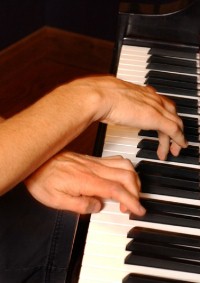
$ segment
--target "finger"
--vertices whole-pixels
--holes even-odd
[[[179,118],[176,119],[176,118],[172,116],[171,117],[169,112],[168,112],[169,114],[163,115],[159,115],[158,120],[155,120],[153,121],[154,125],[153,127],[159,131],[165,134],[171,138],[173,143],[175,143],[179,146],[183,148],[186,148],[187,146],[187,142],[184,135],[181,127],[179,125],[181,124],[177,121],[181,119]]]
[[[77,154],[73,154],[73,161],[75,160],[79,163],[85,167],[83,168],[89,168],[89,171],[87,173],[87,184],[96,180],[96,178],[100,180],[101,178],[106,180],[120,183],[124,188],[124,189],[129,191],[133,195],[137,198],[139,197],[139,193],[141,186],[140,180],[132,164],[129,160],[121,158],[113,159],[104,159],[104,160],[100,158],[96,159],[92,157],[79,155]],[[87,191],[82,191],[82,195],[88,195]],[[94,194],[95,183],[93,188],[92,186],[93,194]],[[96,190],[97,194],[101,193]],[[91,194],[88,196],[92,196]],[[84,187],[87,188],[87,186]]]
[[[165,97],[163,101],[163,103],[168,110],[172,113],[176,114],[176,108],[175,103],[172,102],[172,101]],[[177,144],[177,143],[172,140],[170,148],[170,152],[175,156],[178,156],[181,150],[181,146]],[[180,118],[179,116],[177,121],[181,130],[182,130],[183,133],[184,131],[184,127],[183,122]],[[188,143],[185,139],[186,146],[187,148]]]
[[[174,156],[178,156],[181,150],[181,147],[175,143],[173,142],[172,142],[170,147],[170,151]]]
[[[130,212],[126,206],[122,204],[120,204],[120,211],[124,213]]]
[[[95,190],[98,197],[105,199],[112,199],[125,206],[129,210],[135,214],[138,215],[142,215],[145,213],[145,209],[140,205],[139,198],[137,197],[123,186],[121,183],[114,181],[106,180],[108,179],[99,178],[98,182],[98,186],[96,186]],[[94,190],[92,180],[89,180],[88,187],[87,185],[86,191],[84,190],[83,194],[89,196],[94,194]],[[97,184],[97,180],[95,177],[95,184]]]
[[[160,95],[160,96],[162,100],[162,102],[166,109],[172,113],[176,113],[177,112],[176,109],[176,105],[174,101],[169,98],[165,96]]]
[[[141,183],[139,178],[138,175],[134,169],[133,165],[128,159],[124,159],[122,156],[118,156],[107,158],[97,158],[89,156],[86,156],[86,159],[92,162],[86,165],[90,168],[92,168],[92,172],[96,174],[98,176],[112,181],[116,181],[122,184],[128,190],[137,197],[139,197],[139,192],[141,188]]]
[[[114,156],[107,159],[101,158],[97,161],[101,164],[105,166],[106,166],[118,169],[122,169],[135,172],[134,166],[133,166],[132,162],[128,159],[124,158],[121,156],[120,156],[117,158]]]
[[[161,132],[158,133],[159,141],[159,145],[157,150],[157,154],[160,160],[166,160],[170,147],[170,140],[169,136],[166,135]],[[161,96],[163,106],[171,113],[174,115],[176,115],[176,109],[175,105],[172,101],[165,97]],[[182,126],[179,122],[179,126],[182,127]]]
[[[161,160],[166,160],[169,150],[170,146],[170,138],[166,135],[160,132],[158,134],[159,139],[159,143],[157,151],[158,158]]]
[[[147,85],[145,91],[145,92],[148,96],[149,97],[155,101],[156,101],[160,104],[163,105],[162,99],[162,95],[158,94],[155,88],[149,85]]]
[[[176,105],[173,101],[166,97],[162,96],[161,95],[162,101],[162,103],[165,108],[168,112],[172,114],[171,118],[169,115],[169,118],[173,120],[173,121],[177,123],[182,131],[182,132],[184,131],[184,127],[182,119],[177,115],[176,106]]]
[[[181,150],[181,147],[175,143],[171,143],[171,146],[170,143],[170,138],[168,136],[161,133],[159,133],[159,145],[157,151],[158,158],[161,160],[166,160],[167,158],[168,153],[170,148],[170,152],[175,156],[178,156]]]
[[[116,160],[114,160],[110,165],[114,166],[112,167],[104,164],[93,168],[93,172],[98,176],[104,179],[111,181],[117,182],[123,185],[123,187],[136,197],[139,198],[139,194],[141,187],[141,183],[138,175],[132,167],[132,170],[127,170],[116,166],[120,166]],[[127,160],[122,160],[125,161]]]
[[[151,98],[153,98],[154,101],[148,101],[150,105],[154,107],[158,111],[165,117],[170,120],[176,123],[181,132],[181,138],[183,135],[183,129],[184,131],[183,123],[179,116],[177,114],[176,110],[176,106],[174,102],[168,98],[164,96],[157,94],[154,89],[150,86],[147,87],[147,88],[152,95]],[[179,154],[181,148],[180,144],[177,144],[176,141],[172,140],[172,145],[170,148],[171,151],[173,155],[178,155],[178,152]],[[187,146],[187,142],[184,136],[183,140],[182,147],[186,147]],[[168,144],[166,136],[164,144]],[[163,107],[164,109],[160,108]],[[165,152],[161,153],[164,154],[164,153]],[[161,147],[159,150],[160,151]]]

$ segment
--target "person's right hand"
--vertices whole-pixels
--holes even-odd
[[[96,77],[89,77],[78,80],[76,80],[70,84],[70,87],[74,87],[73,92],[80,91],[87,93],[97,93],[100,97],[100,102],[97,106],[96,116],[95,119],[110,124],[115,124],[134,127],[135,128],[147,130],[157,130],[159,138],[159,146],[157,152],[159,159],[164,160],[170,150],[173,155],[177,156],[182,148],[188,147],[183,132],[183,122],[177,114],[175,104],[167,98],[156,93],[155,89],[149,86],[142,86],[123,81],[112,76]]]

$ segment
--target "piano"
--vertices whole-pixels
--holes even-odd
[[[200,38],[200,0],[192,1],[179,1],[185,4],[178,10],[162,14],[149,14],[133,13],[134,1],[124,1],[127,10],[119,12],[119,21],[118,34],[115,48],[112,71],[118,78],[131,82],[144,85],[152,85],[160,94],[171,98],[176,103],[178,112],[184,123],[185,134],[189,142],[189,147],[182,150],[179,157],[174,157],[169,154],[166,161],[159,161],[156,154],[158,142],[156,132],[117,126],[107,126],[101,123],[96,145],[96,156],[102,156],[121,155],[131,160],[140,176],[142,184],[141,201],[148,211],[144,217],[137,217],[131,214],[124,214],[119,211],[119,205],[112,200],[105,200],[104,208],[100,213],[92,214],[90,218],[79,276],[77,283],[169,283],[200,282],[200,195],[199,174],[200,170],[199,145],[199,132],[200,58],[199,48]],[[162,1],[142,1],[138,2],[151,2],[162,3]]]

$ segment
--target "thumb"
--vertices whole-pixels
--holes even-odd
[[[73,211],[77,213],[84,214],[96,213],[100,211],[102,207],[102,204],[100,200],[96,198],[92,197],[82,196],[78,197],[74,197],[70,196],[66,206],[67,210]]]

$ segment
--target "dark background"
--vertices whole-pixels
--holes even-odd
[[[119,2],[118,0],[66,0],[0,0],[0,50],[6,47],[45,25],[87,35],[94,37],[112,41],[115,39],[116,25]]]

